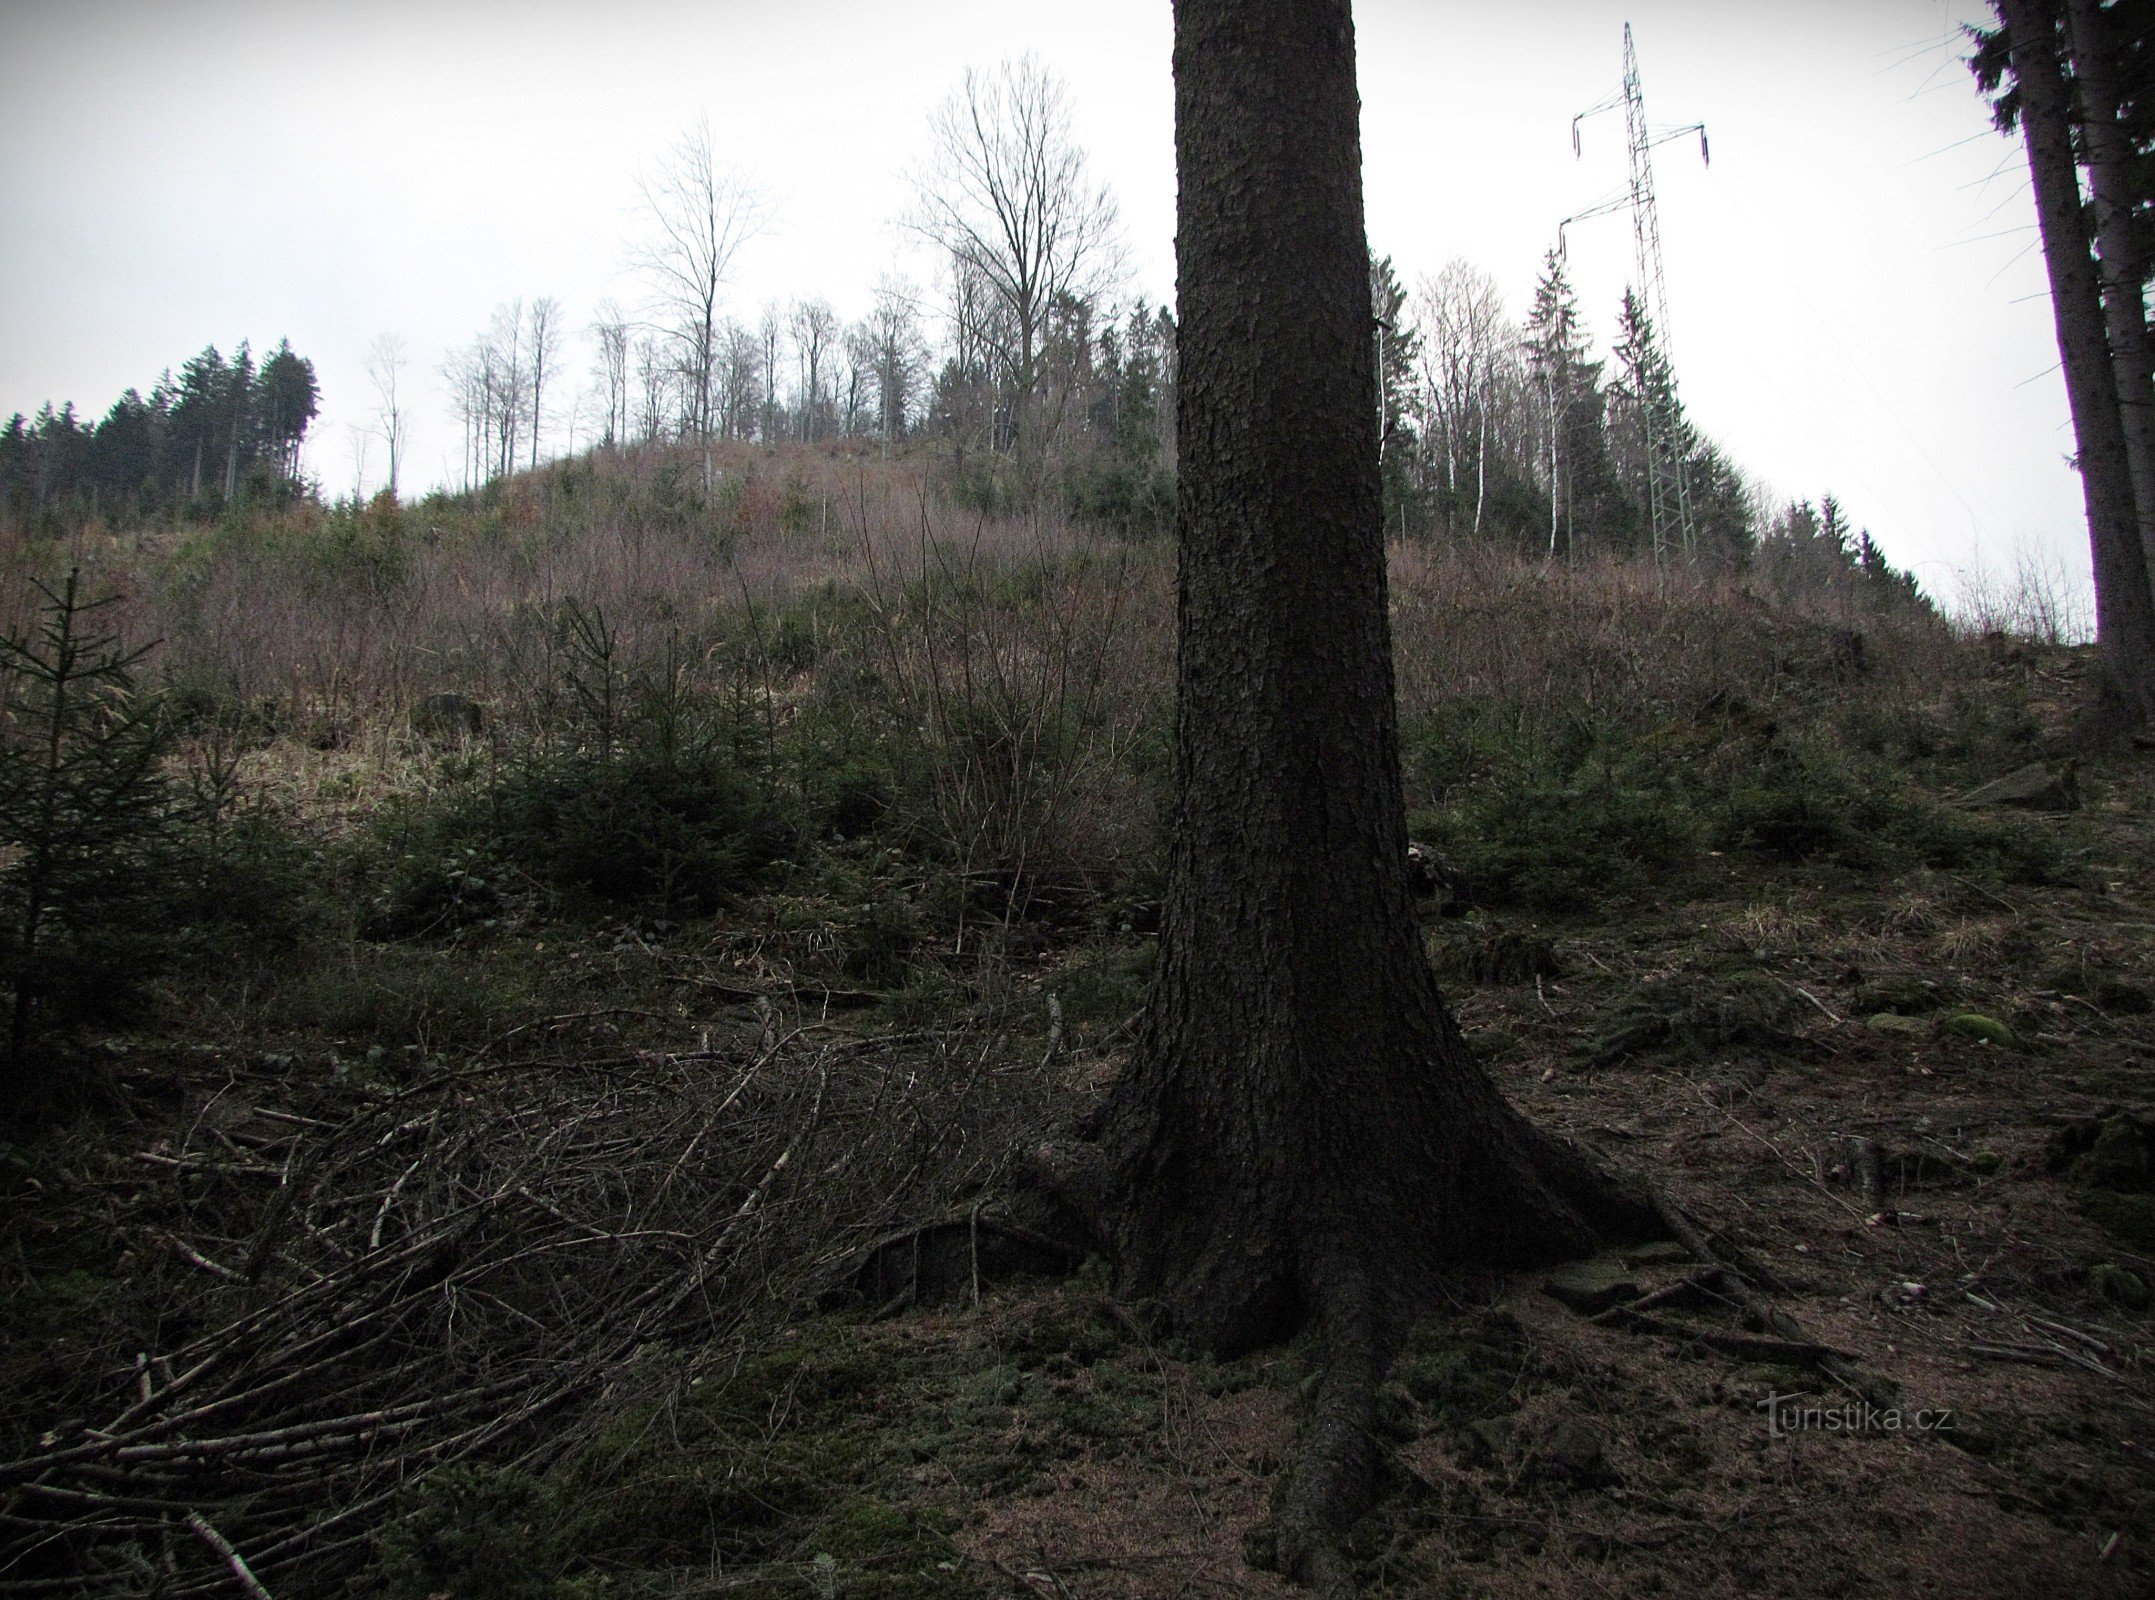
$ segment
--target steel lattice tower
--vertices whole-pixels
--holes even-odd
[[[1638,307],[1650,323],[1663,371],[1663,384],[1642,395],[1653,556],[1658,565],[1671,550],[1680,550],[1687,561],[1695,551],[1696,532],[1692,514],[1685,432],[1676,389],[1669,308],[1650,152],[1655,145],[1696,132],[1700,136],[1702,156],[1708,155],[1703,124],[1693,124],[1656,133],[1648,127],[1632,26],[1625,22],[1622,85],[1616,93],[1573,119],[1574,153],[1579,151],[1579,123],[1621,104],[1625,112],[1629,153],[1629,192],[1564,220],[1568,223],[1627,207],[1633,226]]]

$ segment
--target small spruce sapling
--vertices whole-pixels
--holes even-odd
[[[10,990],[8,1054],[12,1075],[20,1075],[24,1051],[37,1027],[51,1016],[121,997],[137,982],[158,939],[153,887],[166,873],[178,830],[175,792],[163,769],[171,738],[157,702],[138,691],[133,671],[153,647],[126,648],[115,634],[97,632],[95,615],[117,597],[85,602],[76,571],[57,589],[36,585],[44,599],[36,629],[24,636],[0,635],[0,978]],[[6,1097],[20,1102],[30,1086],[17,1077]]]

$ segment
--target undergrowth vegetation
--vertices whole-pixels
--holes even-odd
[[[315,946],[486,939],[555,918],[705,920],[777,892],[820,902],[840,954],[823,979],[903,988],[922,949],[1009,954],[1057,934],[1143,932],[1156,905],[1168,771],[1171,551],[1162,543],[1103,538],[1043,514],[1014,515],[943,501],[915,467],[829,454],[743,451],[707,499],[696,474],[665,452],[572,461],[468,495],[256,513],[200,534],[136,543],[90,537],[70,553],[129,645],[128,722],[157,751],[137,843],[165,836],[185,769],[208,775],[193,872],[202,914],[177,914],[168,899],[96,919],[128,944],[125,957],[78,949],[76,992],[121,997],[98,973],[170,971],[192,937],[198,964],[232,956],[200,926],[312,928]],[[1809,615],[1756,599],[1737,576],[1686,576],[1625,563],[1553,568],[1412,544],[1394,551],[1394,611],[1412,831],[1450,860],[1465,901],[1558,915],[1674,894],[1723,855],[1862,874],[1924,866],[2034,883],[2063,869],[2053,846],[2028,826],[1942,808],[1939,781],[2030,755],[2033,723],[1945,668],[1978,652],[1920,607]],[[24,977],[55,1024],[99,1010],[60,1004],[60,975]],[[470,724],[439,728],[415,715],[429,694],[469,703]],[[36,744],[37,709],[17,695],[12,752]],[[59,558],[26,547],[12,553],[19,579]]]
[[[234,1431],[295,1424],[215,1304],[287,1320],[295,1349],[370,1321],[351,1404],[438,1403],[404,1445],[323,1468],[362,1507],[344,1549],[357,1590],[487,1600],[671,1592],[655,1573],[725,1573],[725,1593],[911,1597],[980,1593],[923,1472],[964,1496],[1043,1494],[1059,1462],[1140,1437],[1158,1420],[1146,1361],[1091,1286],[996,1324],[992,1350],[883,1322],[806,1320],[847,1253],[945,1204],[978,1271],[980,1197],[1057,1097],[1089,1092],[1129,1039],[1154,961],[1171,765],[1172,556],[1157,484],[1101,484],[1117,534],[1011,511],[904,462],[743,448],[710,494],[666,452],[592,457],[456,497],[250,512],[228,526],[7,551],[0,730],[0,979],[21,1145],[0,1146],[0,1184],[14,1197],[93,1182],[106,1209],[25,1236],[6,1312],[28,1340],[0,1371],[2,1455],[34,1450],[54,1403],[88,1416],[135,1350],[209,1339]],[[1923,608],[1762,601],[1734,574],[1555,566],[1403,543],[1392,551],[1392,599],[1409,826],[1434,879],[1430,941],[1448,989],[1520,992],[1553,1021],[1544,986],[1571,980],[1583,929],[1682,927],[1682,954],[1610,984],[1561,1045],[1560,1083],[1639,1065],[1689,1073],[1741,1050],[1759,1061],[1808,1061],[1818,1020],[2019,1057],[2058,1026],[2050,989],[2011,1002],[1968,975],[2021,970],[2104,1019],[2137,1016],[2147,997],[2118,948],[2038,948],[1994,912],[2039,889],[2100,887],[2129,872],[2053,821],[1953,803],[2042,753],[2036,669],[2072,671],[2070,654],[1967,637]],[[1490,1430],[1525,1359],[1503,1318],[1468,1319],[1448,1344],[1416,1344],[1397,1377],[1399,1416],[1501,1460],[1508,1436]],[[316,1559],[284,1541],[313,1513],[299,1467],[255,1498],[204,1500],[250,1548]],[[1831,1004],[1774,963],[1831,937],[1861,949]],[[161,1560],[138,1528],[81,1538],[122,1589]],[[115,1157],[96,1148],[97,1118],[177,1121]],[[1413,1518],[1371,1559],[1422,1581]],[[1215,1400],[1260,1381],[1249,1371],[1176,1368]],[[569,1292],[526,1251],[604,1264]],[[1517,1020],[1474,1035],[1483,1059],[1525,1051]],[[2123,1215],[2144,1198],[2141,1169],[2087,1203]],[[1904,971],[1891,942],[1935,947],[1937,971]],[[1790,908],[1829,893],[1842,923]]]

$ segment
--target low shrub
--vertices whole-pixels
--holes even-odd
[[[384,1530],[378,1545],[376,1577],[387,1600],[563,1600],[579,1591],[557,1577],[559,1555],[549,1534],[551,1515],[539,1481],[522,1472],[455,1464],[429,1475]]]
[[[723,751],[666,752],[634,744],[610,751],[530,752],[498,769],[393,813],[382,825],[376,842],[383,868],[368,922],[369,931],[388,938],[437,936],[494,923],[536,890],[562,911],[649,908],[668,914],[706,914],[757,883],[768,868],[792,855],[798,842],[798,827],[766,785]]]
[[[498,780],[489,796],[501,856],[566,894],[610,906],[650,903],[669,911],[708,913],[791,851],[794,828],[762,786],[722,753],[711,751],[672,756],[633,747],[607,758],[579,754],[531,763]]]
[[[1516,905],[1550,911],[1584,911],[1613,896],[1668,882],[1695,858],[1698,842],[1697,824],[1681,793],[1596,781],[1573,787],[1535,787],[1508,792],[1491,785],[1444,826],[1439,841],[1464,875],[1471,899],[1493,905]]]
[[[512,1022],[546,1009],[548,974],[517,957],[484,958],[421,947],[357,941],[329,958],[303,964],[269,989],[268,1018],[281,1027],[316,1032],[357,1059],[371,1061],[382,1075],[396,1079],[441,1051],[478,1048]]]

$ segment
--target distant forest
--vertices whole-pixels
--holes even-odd
[[[601,310],[587,416],[544,405],[548,385],[561,386],[560,309],[550,300],[504,304],[488,329],[444,365],[454,411],[464,428],[466,486],[478,489],[544,457],[539,431],[572,419],[602,451],[634,450],[704,438],[772,445],[866,439],[939,455],[946,492],[988,510],[1048,495],[1075,517],[1131,536],[1164,533],[1172,526],[1176,327],[1172,311],[1066,291],[1044,305],[1031,339],[988,281],[954,261],[940,344],[928,332],[915,299],[886,283],[867,317],[848,326],[823,299],[766,307],[754,323],[723,318],[676,337]],[[1523,326],[1506,318],[1493,279],[1473,264],[1456,260],[1410,295],[1388,257],[1371,260],[1383,417],[1382,452],[1386,528],[1395,537],[1495,549],[1533,560],[1652,556],[1644,420],[1649,402],[1674,418],[1687,469],[1695,567],[1751,570],[1778,590],[1916,603],[1919,591],[1832,498],[1774,504],[1686,416],[1650,322],[1627,294],[1620,308],[1612,374],[1598,357],[1560,259],[1550,256]],[[708,363],[680,360],[683,348],[710,350]]]
[[[631,311],[603,302],[580,330],[553,297],[515,298],[437,368],[462,435],[462,491],[473,494],[564,453],[675,449],[700,455],[702,497],[717,493],[714,442],[815,446],[853,440],[930,458],[943,496],[986,512],[1045,507],[1129,538],[1169,533],[1175,510],[1176,323],[1172,312],[1128,295],[1111,193],[1087,178],[1061,82],[1030,59],[968,77],[931,125],[936,157],[919,176],[909,226],[942,262],[932,291],[886,276],[857,321],[814,294],[729,315],[727,289],[739,253],[763,226],[761,199],[719,160],[706,129],[693,129],[643,183],[645,241],[630,252],[644,297]],[[1386,532],[1545,562],[1634,559],[1767,577],[1778,590],[1898,604],[1921,597],[1834,501],[1776,503],[1688,418],[1659,330],[1628,291],[1602,356],[1555,250],[1545,258],[1526,317],[1514,320],[1488,272],[1460,258],[1409,286],[1388,256],[1370,260]],[[213,347],[85,426],[70,405],[12,418],[0,443],[0,525],[52,534],[87,518],[213,519],[244,507],[321,496],[301,475],[300,450],[318,403],[313,365],[283,344],[257,367],[245,346],[229,362]],[[396,500],[411,421],[403,341],[385,334],[370,353],[359,434],[385,445],[387,472],[372,485]]]
[[[314,365],[283,342],[258,366],[245,342],[230,361],[213,345],[183,364],[177,379],[167,370],[146,397],[130,387],[96,423],[84,424],[70,401],[56,409],[49,401],[32,419],[15,412],[0,435],[0,519],[50,530],[92,517],[209,516],[244,499],[280,502],[312,493],[300,479],[300,451],[320,403]]]

